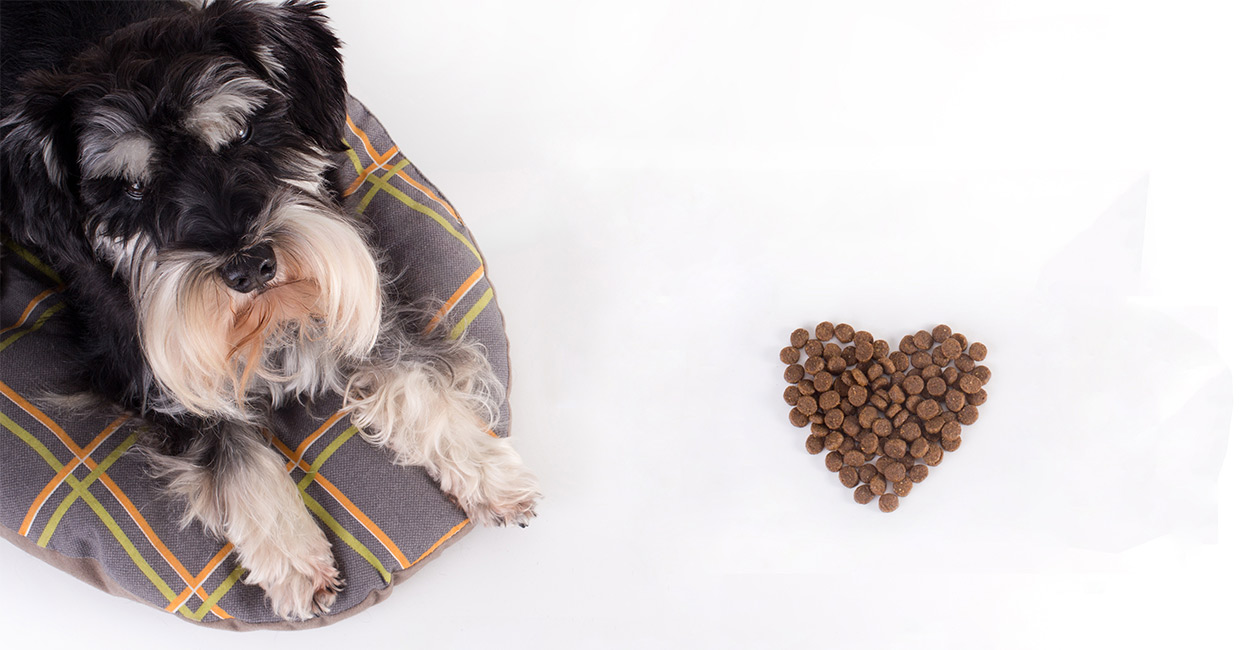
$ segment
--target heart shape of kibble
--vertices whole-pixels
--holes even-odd
[[[960,449],[964,429],[975,423],[988,396],[984,388],[992,373],[982,364],[988,351],[983,343],[969,343],[966,337],[943,325],[902,337],[895,352],[888,343],[849,325],[824,322],[816,327],[814,339],[807,329],[796,329],[779,357],[787,365],[783,375],[789,384],[784,393],[785,402],[791,406],[790,423],[797,427],[811,427],[805,447],[813,456],[824,450],[827,470],[838,473],[842,484],[855,490],[854,501],[865,505],[880,496],[879,509],[892,513],[916,485],[927,478],[930,468],[941,463],[945,454]]]

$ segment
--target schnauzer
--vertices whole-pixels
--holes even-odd
[[[476,523],[525,525],[539,496],[536,481],[507,440],[488,436],[503,393],[479,346],[421,333],[422,304],[399,294],[384,267],[368,224],[345,215],[325,177],[331,153],[340,151],[347,96],[338,41],[328,29],[320,2],[221,0],[199,8],[180,2],[3,3],[4,116],[0,126],[0,207],[9,236],[34,249],[65,278],[83,340],[75,353],[85,390],[146,419],[154,432],[142,444],[157,472],[186,504],[185,525],[193,521],[232,543],[248,582],[263,587],[277,616],[301,620],[329,610],[342,583],[328,542],[262,431],[275,408],[336,391],[366,439],[393,452],[397,463],[425,468]]]

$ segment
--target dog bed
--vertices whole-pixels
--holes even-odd
[[[331,399],[280,412],[270,442],[284,457],[305,502],[327,533],[346,584],[328,615],[298,623],[282,621],[273,614],[260,588],[243,583],[230,546],[205,534],[198,526],[179,528],[181,505],[162,494],[137,453],[129,453],[142,422],[105,415],[69,414],[42,406],[41,396],[67,374],[61,346],[65,332],[63,287],[55,273],[28,251],[6,237],[0,263],[0,534],[22,549],[106,591],[153,605],[190,622],[231,629],[318,627],[353,614],[387,597],[392,589],[470,528],[467,518],[421,469],[392,465],[389,452],[367,444]],[[377,120],[355,98],[349,98],[345,143],[332,176],[347,209],[372,222],[387,245],[386,255],[405,271],[400,280],[405,291],[443,302],[429,327],[440,326],[451,336],[466,335],[484,344],[496,374],[508,386],[508,358],[502,318],[476,242],[450,203],[399,151]],[[508,404],[503,405],[501,425],[489,434],[507,436]]]

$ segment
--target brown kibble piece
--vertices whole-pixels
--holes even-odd
[[[829,360],[835,358],[840,357],[841,349],[837,343],[831,342],[826,342],[823,347],[822,356]]]
[[[867,379],[871,382],[882,376],[884,373],[882,366],[878,363],[872,363],[868,368],[866,375]]]
[[[867,386],[869,382],[868,376],[858,367],[850,371],[851,380],[856,384],[863,386]]]
[[[884,340],[875,340],[872,345],[873,347],[873,359],[882,360],[888,357],[890,350],[889,344]]]
[[[933,337],[928,331],[921,330],[912,336],[915,347],[919,350],[929,350],[933,344]]]
[[[914,483],[919,483],[924,481],[928,477],[929,471],[928,466],[924,465],[913,465],[907,472],[908,479]]]
[[[854,488],[859,482],[857,470],[852,467],[844,465],[839,471],[839,478],[841,483],[848,488]]]
[[[955,337],[951,337],[942,342],[940,349],[948,359],[956,359],[962,352],[962,347],[959,342]]]
[[[879,444],[879,438],[873,433],[869,431],[864,431],[857,437],[859,448],[867,458],[876,454]]]
[[[881,470],[885,477],[885,478],[893,482],[900,480],[906,476],[907,469],[901,462],[895,461],[891,461]]]
[[[966,406],[966,395],[962,392],[952,389],[947,394],[945,400],[948,409],[953,412],[959,412]]]
[[[942,372],[942,377],[947,385],[953,385],[958,381],[960,374],[956,367],[947,367]]]
[[[941,436],[943,440],[951,439],[960,437],[962,430],[961,425],[955,421],[945,423],[940,432]]]
[[[790,423],[796,427],[804,427],[809,424],[809,420],[808,416],[804,414],[796,407],[792,409],[789,414]]]
[[[961,424],[966,426],[975,423],[979,415],[977,407],[972,405],[968,405],[958,413],[958,422]]]
[[[802,379],[797,384],[798,389],[802,395],[812,395],[816,393],[813,380],[807,379]]]
[[[853,339],[855,331],[853,327],[845,323],[837,325],[834,329],[834,334],[838,341],[845,344],[851,342]]]
[[[846,361],[840,357],[834,357],[826,360],[826,370],[835,375],[839,375],[844,372],[847,366]]]
[[[813,422],[810,426],[810,430],[812,434],[820,437],[823,439],[830,431],[828,427],[821,422]]]
[[[964,374],[959,379],[958,385],[963,392],[967,394],[977,393],[976,392],[982,389],[982,381],[973,374]]]
[[[978,362],[984,360],[987,355],[987,347],[982,342],[974,342],[968,348],[968,356],[973,360]]]
[[[881,496],[879,500],[879,507],[882,512],[889,513],[897,510],[899,503],[899,496],[892,493],[888,493]]]
[[[857,347],[871,347],[874,342],[874,337],[870,332],[864,331],[856,331],[852,338]]]
[[[917,394],[918,395],[912,395],[907,398],[904,403],[904,407],[910,412],[914,413],[916,408],[918,404],[923,398],[922,396]]]
[[[902,384],[902,389],[909,395],[917,395],[925,388],[925,382],[920,376],[910,376],[905,378]]]
[[[792,406],[796,406],[799,398],[801,394],[797,386],[792,385],[787,387],[783,392],[783,398],[786,404]]]
[[[901,439],[897,438],[889,438],[884,444],[883,448],[886,455],[892,458],[898,459],[903,457],[908,452],[908,444]]]
[[[844,454],[844,463],[850,467],[857,468],[866,462],[866,458],[863,452],[857,449],[854,449]]]
[[[927,367],[931,366],[933,364],[932,357],[927,351],[921,350],[910,356],[911,364],[914,368],[922,370]]]
[[[975,361],[968,354],[964,354],[955,360],[954,364],[956,368],[959,371],[963,373],[970,373],[975,367]]]
[[[855,489],[853,499],[860,504],[868,504],[873,500],[874,496],[869,485],[861,485]]]
[[[861,427],[867,428],[871,426],[874,421],[879,418],[879,411],[873,406],[865,406],[858,411],[857,420]]]
[[[868,400],[868,392],[862,385],[854,385],[849,388],[847,397],[851,405],[856,406],[862,406]]]
[[[823,371],[816,372],[813,378],[813,386],[816,391],[822,393],[829,391],[833,387],[834,378],[832,374],[827,371]]]
[[[827,410],[825,415],[824,422],[831,430],[837,430],[842,426],[845,415],[841,410]]]
[[[826,468],[832,472],[838,472],[842,469],[843,461],[841,455],[835,451],[831,451],[826,454],[825,460]]]
[[[781,349],[780,356],[780,360],[787,365],[796,364],[800,357],[800,350],[797,348],[792,346],[788,346]]]
[[[913,487],[913,481],[905,476],[904,478],[893,483],[892,488],[893,493],[901,497],[906,497],[911,491]]]
[[[818,405],[819,409],[827,413],[837,407],[840,402],[840,397],[836,391],[831,390],[827,390],[819,394],[818,401]]]
[[[914,422],[905,422],[899,429],[899,434],[902,439],[909,443],[921,437],[922,434],[920,426]]]
[[[856,446],[856,442],[851,434],[845,434],[837,448],[837,450],[842,454],[845,462],[846,454],[854,450]]]
[[[909,355],[915,352],[919,349],[913,339],[913,335],[907,335],[900,340],[899,351],[905,355]]]
[[[947,389],[947,385],[943,378],[939,377],[933,377],[926,382],[925,387],[928,394],[933,397],[939,397],[945,394]]]
[[[932,338],[935,343],[940,344],[947,340],[952,335],[952,331],[950,327],[944,324],[942,324],[933,328],[932,333]]]
[[[856,346],[855,351],[855,357],[857,361],[862,363],[870,360],[873,356],[873,348],[870,344],[865,346]]]
[[[801,348],[805,346],[809,339],[809,332],[805,329],[799,328],[794,330],[790,336],[790,340],[792,347]]]
[[[943,451],[939,445],[931,445],[927,453],[923,459],[928,466],[937,466],[943,461]]]
[[[886,490],[886,482],[884,478],[878,475],[873,477],[869,482],[870,491],[874,495],[880,496],[885,494]]]
[[[817,402],[811,395],[806,395],[799,398],[796,405],[797,409],[805,416],[809,416],[817,411]]]
[[[876,467],[870,464],[866,464],[857,468],[857,472],[860,483],[868,483],[878,474]]]
[[[854,419],[847,417],[842,424],[842,431],[851,437],[855,437],[861,432],[862,428]]]
[[[983,405],[987,400],[987,393],[985,389],[981,389],[980,391],[968,396],[968,404],[975,406]]]
[[[871,426],[873,433],[879,437],[885,437],[893,433],[893,427],[889,420],[884,418],[881,418],[874,421]]]
[[[955,333],[951,336],[958,342],[961,351],[965,351],[968,346],[968,341],[965,335],[961,333]]]
[[[940,413],[941,409],[936,401],[931,399],[926,399],[919,403],[916,411],[918,416],[925,420],[929,420],[935,417]]]
[[[824,439],[812,433],[806,440],[806,448],[809,454],[816,454],[824,449]]]
[[[961,438],[958,437],[948,440],[944,438],[941,442],[942,449],[947,452],[955,452],[961,446]]]
[[[824,444],[825,449],[831,451],[838,451],[844,440],[844,435],[840,432],[831,428],[824,438],[825,443]]]
[[[984,366],[978,366],[972,370],[972,374],[980,380],[983,386],[989,383],[992,374],[988,367]]]
[[[792,364],[787,366],[783,374],[785,381],[792,384],[796,383],[804,377],[804,367],[796,364]]]
[[[823,344],[819,341],[815,339],[810,339],[803,348],[805,353],[811,357],[823,359]]]
[[[935,365],[930,365],[921,370],[920,377],[926,381],[935,377],[941,376],[941,369]]]
[[[834,330],[834,325],[831,323],[826,321],[817,325],[815,329],[815,338],[823,342],[829,341],[833,338]]]
[[[908,452],[913,458],[923,458],[927,453],[930,446],[926,438],[921,437],[912,442]]]

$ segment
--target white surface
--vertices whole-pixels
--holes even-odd
[[[1248,126],[1246,10],[1227,3],[1079,2],[748,3],[740,2],[335,3],[329,11],[344,42],[352,91],[378,114],[408,156],[450,196],[486,253],[512,340],[516,445],[541,476],[548,495],[529,530],[476,530],[379,606],[323,631],[225,636],[83,587],[12,548],[0,546],[0,612],[8,639],[35,638],[51,647],[80,647],[88,634],[102,647],[335,647],[755,647],[996,648],[1226,646],[1243,625],[1250,574],[1246,423],[1245,340],[1245,238]],[[891,516],[855,504],[787,422],[777,353],[793,327],[843,319],[891,340],[941,320],[990,345],[991,398],[964,442]]]

